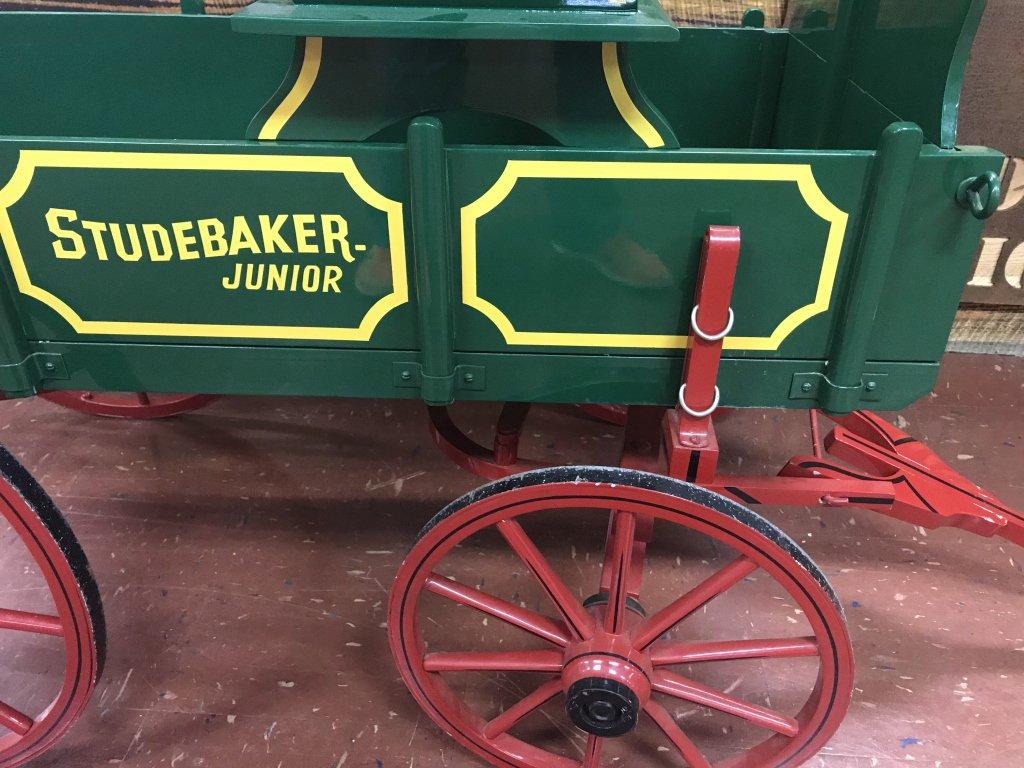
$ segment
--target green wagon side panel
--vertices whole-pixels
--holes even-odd
[[[309,394],[419,396],[420,344],[437,336],[417,310],[417,250],[409,209],[409,152],[403,145],[326,143],[10,141],[0,141],[0,239],[4,249],[0,388],[19,393],[42,387]],[[745,237],[735,297],[736,327],[728,339],[722,378],[723,403],[734,406],[806,407],[815,397],[833,349],[852,267],[859,258],[872,152],[697,151],[620,152],[498,147],[439,148],[450,177],[450,217],[455,366],[474,366],[474,384],[457,388],[456,398],[670,403],[678,382],[703,234],[710,224],[738,224]],[[999,154],[985,150],[940,151],[931,147],[918,159],[901,225],[892,233],[897,251],[882,304],[850,315],[874,333],[863,376],[875,382],[863,403],[897,408],[920,396],[931,384],[980,224],[952,201],[960,180],[999,168]]]
[[[407,275],[404,147],[375,145],[315,146],[239,143],[165,144],[0,142],[0,167],[5,184],[0,190],[0,235],[7,257],[5,276],[17,292],[18,313],[28,340],[219,341],[239,338],[249,343],[357,345],[374,348],[412,348],[415,344]]]
[[[737,225],[743,230],[744,242],[734,301],[736,324],[726,354],[816,359],[825,357],[830,333],[828,314],[853,252],[870,153],[703,152],[686,151],[639,154],[466,148],[450,151],[464,309],[457,325],[458,349],[468,351],[595,348],[645,354],[678,354],[685,344],[703,235],[709,225]]]

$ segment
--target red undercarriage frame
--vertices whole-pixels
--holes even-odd
[[[929,448],[874,414],[863,410],[843,417],[826,416],[836,423],[821,443],[818,411],[811,411],[812,453],[792,458],[775,476],[736,476],[717,473],[719,449],[712,421],[719,397],[716,384],[725,333],[709,334],[703,328],[731,328],[730,304],[740,245],[739,229],[712,226],[706,239],[679,402],[676,408],[640,407],[629,408],[621,466],[662,474],[694,483],[748,505],[862,507],[924,528],[953,527],[986,537],[999,536],[1024,547],[1024,513],[1009,507],[950,468]],[[435,443],[459,466],[486,479],[496,479],[548,465],[518,457],[518,442],[530,405],[515,403],[504,406],[491,450],[476,443],[455,426],[445,408],[430,408],[431,427]]]

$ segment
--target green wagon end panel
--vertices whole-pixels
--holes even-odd
[[[8,173],[0,194],[0,235],[18,295],[19,312],[28,340],[245,340],[251,343],[359,343],[363,346],[411,346],[415,328],[395,315],[410,299],[406,266],[403,149],[350,147],[346,151],[293,148],[287,155],[255,146],[167,145],[72,145],[58,149],[35,145],[19,149],[9,144],[0,149]]]

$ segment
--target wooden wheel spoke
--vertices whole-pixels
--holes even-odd
[[[482,732],[485,737],[491,739],[505,733],[517,723],[529,714],[539,708],[562,691],[562,681],[557,678],[544,684],[487,723]]]
[[[592,734],[588,736],[585,754],[580,768],[599,768],[601,760],[601,755],[604,743],[604,739]]]
[[[696,746],[685,734],[668,711],[663,706],[650,699],[644,706],[644,710],[658,726],[685,760],[690,768],[711,768],[710,764]]]
[[[64,632],[60,617],[8,609],[0,609],[0,630],[12,630],[54,636],[62,636]]]
[[[150,399],[148,393],[144,392],[136,392],[136,397],[139,404],[144,406],[150,404]]]
[[[497,524],[497,528],[511,548],[528,567],[540,583],[575,636],[581,639],[589,639],[594,633],[593,621],[580,602],[553,569],[543,555],[525,532],[519,523],[513,520],[503,520]]]
[[[424,659],[424,666],[427,671],[436,672],[477,671],[509,671],[560,672],[563,665],[563,653],[553,650],[528,650],[524,651],[492,652],[435,652],[427,654]]]
[[[23,736],[28,733],[34,724],[34,722],[32,718],[0,700],[0,724],[17,734]]]
[[[814,636],[804,637],[709,642],[703,643],[657,643],[652,646],[650,653],[652,662],[655,666],[744,659],[770,659],[818,656],[818,644]]]
[[[613,519],[607,545],[607,550],[601,583],[609,585],[608,598],[604,620],[604,628],[607,632],[615,634],[623,632],[628,587],[636,535],[636,517],[631,513],[618,511],[613,513]]]
[[[670,629],[704,605],[725,592],[745,577],[757,570],[757,564],[743,556],[722,568],[685,594],[646,620],[638,630],[634,643],[637,649],[644,650]]]
[[[662,670],[657,672],[652,680],[652,687],[656,691],[738,717],[759,726],[791,737],[799,732],[799,724],[795,719],[724,693],[669,672]]]
[[[519,606],[453,580],[433,574],[426,580],[425,586],[429,591],[485,613],[513,625],[560,646],[566,646],[570,639],[562,627],[548,617]]]

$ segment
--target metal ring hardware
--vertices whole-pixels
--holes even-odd
[[[697,320],[697,316],[699,308],[699,304],[693,307],[691,315],[691,327],[695,335],[707,342],[717,342],[722,340],[731,333],[734,326],[735,318],[735,314],[731,306],[728,311],[728,321],[726,327],[719,334],[709,334],[703,331],[698,324]]]
[[[994,172],[990,171],[984,174],[964,180],[958,188],[956,196],[957,202],[963,207],[968,209],[977,219],[982,220],[990,218],[998,209],[1002,201],[1002,190],[999,176]],[[987,193],[983,198],[982,193]]]
[[[697,412],[689,406],[685,400],[685,395],[686,383],[680,387],[679,394],[679,404],[683,411],[692,417],[698,419],[705,418],[713,414],[719,407],[721,396],[719,387],[715,386],[715,394],[713,404],[706,410]]]

